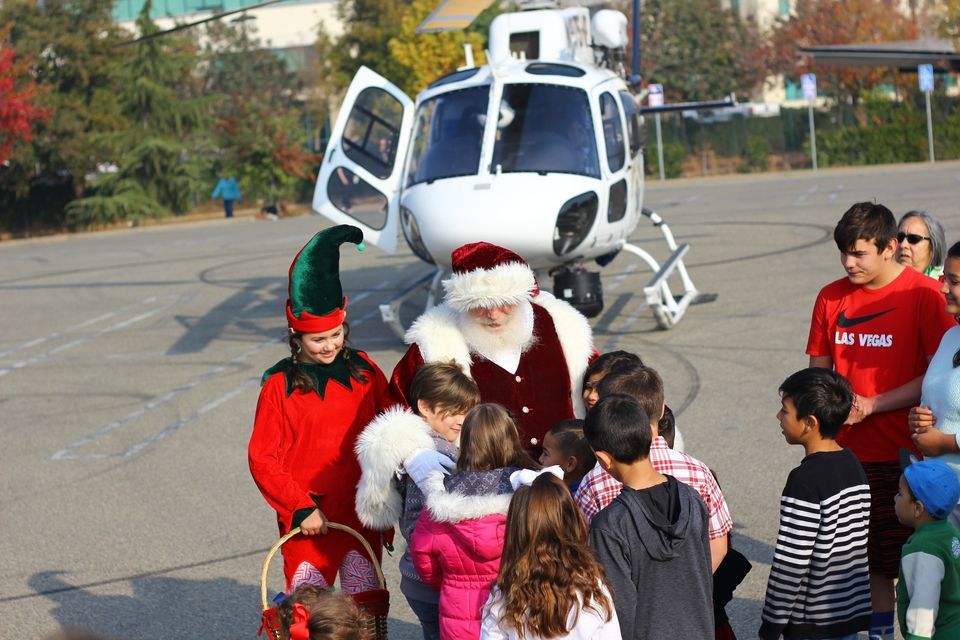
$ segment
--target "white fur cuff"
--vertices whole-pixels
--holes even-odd
[[[358,437],[355,449],[361,469],[361,477],[357,486],[356,503],[357,514],[364,525],[377,530],[389,529],[398,521],[403,509],[402,501],[395,485],[395,472],[403,463],[404,459],[417,449],[434,449],[429,427],[422,418],[398,406],[387,410],[375,418]]]

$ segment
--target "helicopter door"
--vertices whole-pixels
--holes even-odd
[[[627,205],[631,198],[633,189],[629,179],[632,159],[627,153],[624,123],[619,102],[615,93],[605,89],[599,96],[599,102],[607,170],[610,176],[606,220],[609,225],[621,222],[627,216]]]
[[[364,231],[364,240],[390,254],[396,249],[400,182],[412,127],[413,103],[404,93],[380,75],[364,66],[355,75],[342,104],[319,172],[312,208],[334,222],[356,225]]]

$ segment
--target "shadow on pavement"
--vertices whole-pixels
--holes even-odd
[[[260,624],[259,588],[228,578],[196,580],[159,576],[135,578],[126,583],[132,588],[133,595],[97,593],[72,585],[60,577],[62,572],[47,571],[34,574],[28,582],[31,589],[55,603],[50,613],[63,629],[87,630],[115,640],[155,640],[169,638],[207,640],[214,638],[255,638]],[[391,640],[419,640],[422,636],[419,625],[392,618],[388,622]],[[102,590],[116,589],[117,585],[97,587]],[[403,598],[397,591],[392,598]]]

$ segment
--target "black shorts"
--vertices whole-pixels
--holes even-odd
[[[871,574],[879,574],[894,580],[898,577],[902,547],[914,530],[900,524],[894,511],[894,498],[897,493],[901,471],[899,463],[895,462],[869,463],[861,463],[867,477],[870,488],[871,500],[868,545],[869,570]]]

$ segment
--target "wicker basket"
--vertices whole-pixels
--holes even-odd
[[[373,550],[365,538],[352,528],[328,521],[327,526],[331,529],[342,531],[356,538],[361,544],[374,567],[381,587],[376,590],[361,592],[351,596],[365,615],[365,623],[369,637],[378,640],[387,640],[387,618],[389,610],[389,593],[386,588],[386,582],[380,565]],[[276,614],[276,607],[271,607],[267,596],[267,579],[270,563],[285,542],[301,532],[297,526],[278,540],[269,550],[263,562],[260,581],[263,624],[260,630],[266,630],[272,640],[280,640],[280,626]]]

